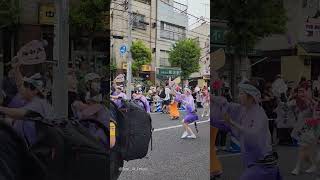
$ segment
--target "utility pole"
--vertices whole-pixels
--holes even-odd
[[[128,98],[131,98],[131,91],[132,73],[132,57],[131,53],[132,35],[132,4],[132,0],[128,0],[128,34],[128,39],[127,50],[128,54],[127,65],[127,90],[126,94]]]
[[[56,118],[68,118],[68,85],[67,76],[69,56],[69,0],[55,0],[56,14],[55,13],[56,18],[56,22],[54,27],[55,33],[54,48],[54,59],[57,63],[53,70],[53,90],[52,95],[53,93],[52,99],[54,110]]]

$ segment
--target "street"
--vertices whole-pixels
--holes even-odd
[[[182,133],[181,120],[170,121],[166,114],[154,113],[152,115],[153,125],[155,129],[153,136],[153,150],[149,152],[148,158],[126,162],[124,166],[123,171],[119,179],[122,180],[136,179],[143,180],[174,180],[178,179],[189,180],[200,180],[209,179],[209,128],[207,120],[205,119],[198,123],[199,132],[196,140],[190,139],[182,140],[180,137]],[[312,180],[316,178],[312,175],[301,172],[300,176],[294,176],[290,174],[291,171],[294,167],[297,155],[297,147],[281,146],[277,146],[276,148],[279,154],[280,161],[279,162],[280,170],[284,180]],[[241,174],[243,170],[241,155],[237,153],[233,154],[219,151],[218,156],[222,163],[224,172],[222,180],[237,180]],[[200,115],[201,108],[198,113]],[[305,164],[304,170],[307,168]]]
[[[143,180],[198,180],[209,179],[209,141],[210,143],[209,134],[209,122],[205,121],[198,123],[199,134],[197,134],[197,139],[180,139],[183,132],[182,127],[175,127],[181,124],[181,120],[176,120],[174,121],[170,120],[166,114],[152,114],[153,125],[155,129],[153,136],[153,150],[149,152],[148,159],[136,160],[125,163],[123,171],[119,179],[122,180],[132,180],[130,179]],[[194,130],[194,126],[192,125],[192,129]]]
[[[303,172],[302,171],[300,176],[295,176],[291,175],[291,172],[294,168],[297,156],[297,147],[278,146],[277,148],[276,146],[277,151],[279,154],[279,165],[281,173],[283,177],[283,180],[314,180],[315,178],[313,175],[307,174]],[[240,154],[228,154],[221,152],[220,151],[218,156],[222,163],[224,172],[222,180],[237,180],[237,179],[241,174],[243,170],[242,168],[243,168]],[[306,170],[308,167],[305,163],[302,170]]]

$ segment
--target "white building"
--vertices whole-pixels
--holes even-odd
[[[156,49],[155,47],[156,55],[156,78],[159,80],[164,80],[170,77],[178,77],[181,71],[177,68],[173,68],[170,64],[168,58],[169,60],[169,53],[173,45],[178,40],[186,38],[186,33],[188,25],[187,6],[171,0],[162,1],[158,0],[157,3],[157,24]]]

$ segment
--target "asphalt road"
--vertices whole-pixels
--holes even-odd
[[[210,146],[209,125],[208,118],[204,118],[198,125],[199,132],[197,135],[197,139],[180,139],[183,131],[181,124],[181,119],[173,121],[169,119],[167,114],[152,114],[153,124],[155,131],[153,135],[153,151],[149,152],[148,158],[126,162],[122,173],[119,179],[122,180],[200,180],[209,180],[209,163],[210,159],[209,150]],[[294,167],[297,156],[297,147],[277,146],[276,148],[279,155],[279,167],[284,180],[315,180],[314,175],[303,173],[297,177],[290,174],[291,171]],[[218,152],[218,156],[222,163],[224,172],[222,180],[237,180],[241,174],[243,170],[242,162],[240,154],[232,154],[224,152]],[[306,169],[308,165],[304,164],[304,169]]]
[[[181,120],[176,120],[174,121],[170,120],[166,114],[152,114],[153,124],[155,131],[153,135],[153,151],[149,152],[148,159],[135,160],[125,163],[123,171],[119,179],[124,180],[197,180],[209,179],[209,144],[210,140],[209,133],[209,122],[202,122],[198,124],[199,133],[197,134],[197,139],[180,139],[183,132],[182,127],[176,127],[181,125]],[[192,127],[194,131],[194,126],[192,126]]]
[[[279,164],[281,175],[283,176],[283,180],[315,180],[315,179],[314,175],[305,173],[302,171],[300,175],[298,176],[291,175],[291,172],[294,168],[297,156],[298,151],[297,147],[279,146],[276,147],[276,148],[279,155]],[[237,180],[243,170],[242,162],[240,154],[234,154],[218,153],[219,158],[222,163],[224,172],[222,180]],[[308,164],[304,164],[302,170],[306,170],[308,168]]]

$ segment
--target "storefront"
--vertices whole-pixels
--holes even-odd
[[[159,67],[157,68],[156,69],[156,83],[159,84],[164,82],[170,78],[173,80],[174,79],[180,76],[181,74],[181,69],[179,68],[175,68]]]

